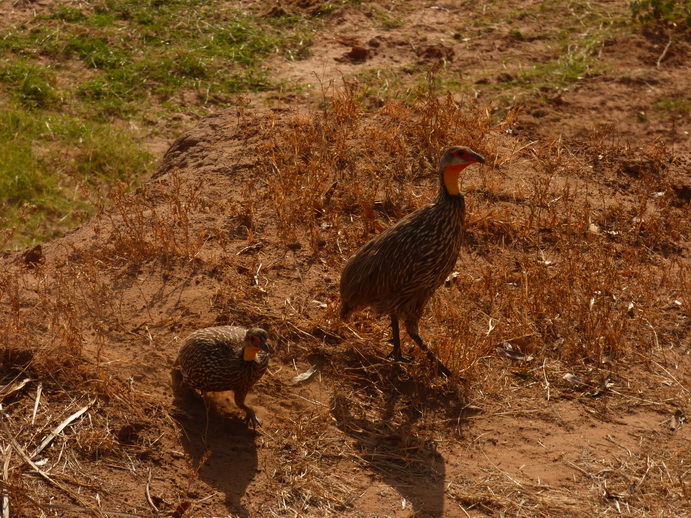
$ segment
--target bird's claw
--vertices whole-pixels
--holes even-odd
[[[437,372],[447,378],[451,377],[451,371],[442,363],[438,360],[437,361]]]
[[[394,361],[406,363],[410,363],[413,361],[412,358],[404,355],[399,351],[397,352],[392,351],[386,358]]]
[[[256,426],[262,427],[261,423],[257,417],[252,413],[247,412],[244,422],[246,426],[250,426],[250,424],[254,430],[258,427]]]
[[[428,352],[428,357],[431,363],[436,366],[436,370],[437,374],[441,375],[447,378],[450,378],[452,374],[450,370],[439,360],[430,352]]]

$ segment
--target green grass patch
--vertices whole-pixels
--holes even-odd
[[[552,90],[561,89],[585,79],[605,73],[606,68],[598,55],[603,43],[610,33],[610,27],[602,27],[585,36],[576,38],[568,31],[561,31],[558,37],[552,36],[562,50],[553,54],[553,59],[545,62],[513,63],[509,60],[506,64],[506,71],[498,82],[490,84],[490,88],[505,90],[519,90],[525,95],[538,95],[546,90]]]
[[[634,19],[640,22],[656,24],[667,28],[676,29],[687,30],[691,29],[691,0],[635,0],[630,3],[630,8]]]
[[[654,103],[654,108],[659,111],[672,113],[685,114],[691,112],[691,101],[688,97],[678,96],[670,97],[662,96]]]
[[[630,19],[626,12],[613,10],[604,5],[584,2],[568,2],[564,0],[550,0],[513,7],[497,3],[488,4],[486,13],[473,19],[472,26],[456,26],[455,33],[472,43],[476,39],[500,38],[505,48],[501,53],[500,60],[489,60],[490,65],[483,71],[470,71],[473,83],[461,76],[454,85],[452,80],[449,85],[450,90],[472,93],[482,89],[491,97],[495,106],[506,108],[530,99],[543,97],[545,92],[556,91],[575,86],[581,81],[607,72],[607,66],[601,58],[601,52],[607,41],[619,35],[630,31]]]
[[[560,88],[603,72],[603,65],[594,57],[588,48],[577,48],[573,50],[569,49],[561,58],[542,64],[536,64],[532,69],[522,74],[519,80],[525,87],[529,85],[538,89],[550,88],[551,89]]]
[[[371,10],[372,17],[376,25],[387,31],[402,27],[406,23],[403,17],[391,14],[391,13],[379,8],[373,7]]]
[[[140,172],[151,170],[152,157],[133,136],[131,132],[117,129],[109,124],[91,122],[69,115],[39,111],[16,104],[0,108],[0,146],[4,150],[0,157],[0,211],[8,221],[6,225],[18,227],[12,242],[15,246],[28,245],[36,240],[54,237],[73,224],[80,213],[92,213],[82,191],[115,181],[122,181],[132,185]],[[34,205],[27,211],[26,204]]]
[[[7,92],[9,96],[20,102],[23,106],[38,108],[48,107],[56,98],[56,93],[53,87],[54,81],[54,72],[25,59],[15,60],[5,60],[0,63],[0,87]]]

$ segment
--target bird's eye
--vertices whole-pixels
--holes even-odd
[[[258,346],[260,342],[259,343],[259,339],[256,337],[252,337],[252,339],[251,340],[253,345]]]

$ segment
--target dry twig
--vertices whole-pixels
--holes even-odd
[[[94,400],[76,412],[71,415],[56,427],[42,442],[32,453],[29,457],[33,459],[35,457],[59,435],[66,426],[67,426],[73,421],[85,413],[93,404],[96,401]]]
[[[659,57],[656,63],[657,68],[659,68],[661,64],[662,61],[666,55],[670,47],[673,42],[673,38],[671,34],[670,33],[668,42],[665,47],[663,51]]]
[[[98,516],[103,514],[97,509],[88,508],[80,496],[69,489],[59,482],[55,480],[42,470],[35,464],[17,441],[5,421],[11,419],[4,411],[0,410],[3,419],[0,419],[0,424],[5,434],[7,439],[14,448],[17,453],[21,456],[25,463],[29,465],[36,473],[53,486],[59,489],[71,499],[87,509],[93,514]]]
[[[12,450],[10,445],[7,445],[3,450],[4,463],[3,468],[3,480],[6,485],[9,479],[9,465],[10,463]],[[7,489],[3,487],[2,494],[2,518],[9,518],[10,514],[9,499],[9,495]]]

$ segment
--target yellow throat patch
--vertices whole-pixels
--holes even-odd
[[[245,347],[244,350],[243,357],[244,361],[253,361],[255,360],[258,349],[257,349],[253,347]]]
[[[452,165],[448,166],[444,169],[443,178],[446,189],[450,195],[459,195],[459,185],[458,183],[460,172],[468,165],[464,164],[459,165]]]

